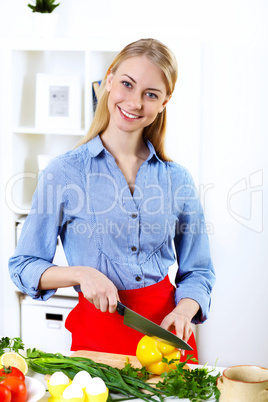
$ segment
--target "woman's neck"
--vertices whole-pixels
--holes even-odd
[[[130,157],[136,157],[145,160],[148,156],[149,152],[148,148],[144,142],[142,134],[138,135],[135,133],[118,132],[115,134],[111,133],[108,129],[105,132],[101,134],[101,139],[106,149],[117,159],[125,158]]]

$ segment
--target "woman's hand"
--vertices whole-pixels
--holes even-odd
[[[117,307],[117,301],[119,301],[119,298],[117,289],[111,280],[98,270],[91,267],[81,267],[80,272],[80,278],[79,282],[81,290],[85,298],[103,312],[109,311],[111,313],[115,312]]]
[[[181,299],[175,309],[165,317],[160,325],[164,328],[170,331],[175,330],[177,336],[187,342],[192,333],[191,322],[192,319],[199,310],[199,304],[195,301],[191,299],[185,298],[186,299]]]
[[[41,290],[59,288],[80,285],[81,290],[85,298],[95,305],[95,307],[103,312],[108,311],[112,313],[116,311],[117,303],[119,298],[117,289],[111,280],[106,277],[106,276],[96,269],[88,266],[73,266],[65,267],[51,266],[42,275],[40,279],[38,288]]]

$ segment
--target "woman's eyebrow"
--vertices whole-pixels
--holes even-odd
[[[122,74],[122,75],[127,77],[136,84],[136,83],[135,79],[130,76],[127,74]]]
[[[134,78],[133,78],[127,74],[122,74],[122,76],[125,76],[129,78],[130,80],[136,84],[137,83]],[[161,93],[163,92],[159,89],[155,88],[147,88],[147,90],[156,91],[157,91]]]

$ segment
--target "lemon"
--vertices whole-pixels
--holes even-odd
[[[1,357],[1,364],[4,366],[9,366],[18,368],[24,375],[26,375],[28,371],[28,366],[26,361],[22,356],[15,352],[5,352]]]

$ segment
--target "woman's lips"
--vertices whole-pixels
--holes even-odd
[[[138,116],[125,111],[126,110],[121,109],[118,105],[119,112],[120,110],[121,115],[123,115],[123,117],[128,119],[129,120],[136,120],[142,117],[140,116]]]

